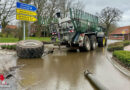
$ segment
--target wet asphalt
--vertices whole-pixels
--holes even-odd
[[[84,71],[86,70],[90,70],[88,71],[92,72],[96,79],[104,85],[109,90],[130,90],[130,77],[127,76],[122,73],[116,68],[110,62],[107,57],[111,57],[110,53],[109,56],[106,47],[97,47],[96,50],[94,50],[89,52],[85,52],[67,51],[69,50],[65,48],[60,50],[56,49],[55,50],[53,54],[45,55],[47,56],[42,57],[42,59],[18,59],[17,61],[17,65],[23,65],[25,66],[21,68],[18,74],[19,74],[22,79],[20,82],[21,85],[23,89],[32,90],[95,90],[94,86],[89,82],[89,80],[84,77]],[[113,41],[109,41],[108,43],[115,42]]]

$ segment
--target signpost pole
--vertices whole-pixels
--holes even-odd
[[[25,20],[23,23],[23,40],[25,40]]]

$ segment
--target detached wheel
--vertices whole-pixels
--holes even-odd
[[[102,38],[98,38],[98,45],[99,47],[103,47],[106,46],[107,42],[107,39],[104,37],[100,37]]]
[[[18,42],[16,46],[17,56],[21,58],[40,58],[42,55],[44,51],[44,47],[42,42],[35,40],[24,40],[19,42]]]
[[[97,42],[95,34],[94,36],[93,34],[90,38],[91,50],[97,49],[96,48],[96,44]]]
[[[87,35],[86,37],[85,35],[84,40],[84,47],[86,51],[90,51],[91,47],[90,45],[90,41]]]

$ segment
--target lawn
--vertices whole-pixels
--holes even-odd
[[[49,42],[51,41],[50,37],[26,37],[26,40],[36,40]]]
[[[14,43],[18,41],[18,38],[8,38],[0,37],[0,43]]]
[[[10,38],[0,37],[0,43],[14,43],[19,41],[18,38]],[[50,37],[26,37],[26,40],[36,40],[50,42],[51,41]]]

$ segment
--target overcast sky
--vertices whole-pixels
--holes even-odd
[[[126,26],[130,25],[130,0],[84,0],[82,1],[86,3],[84,3],[85,5],[85,11],[90,13],[95,14],[97,12],[99,12],[104,8],[108,6],[110,7],[117,8],[123,12],[123,15],[121,21],[117,24],[120,26]]]

